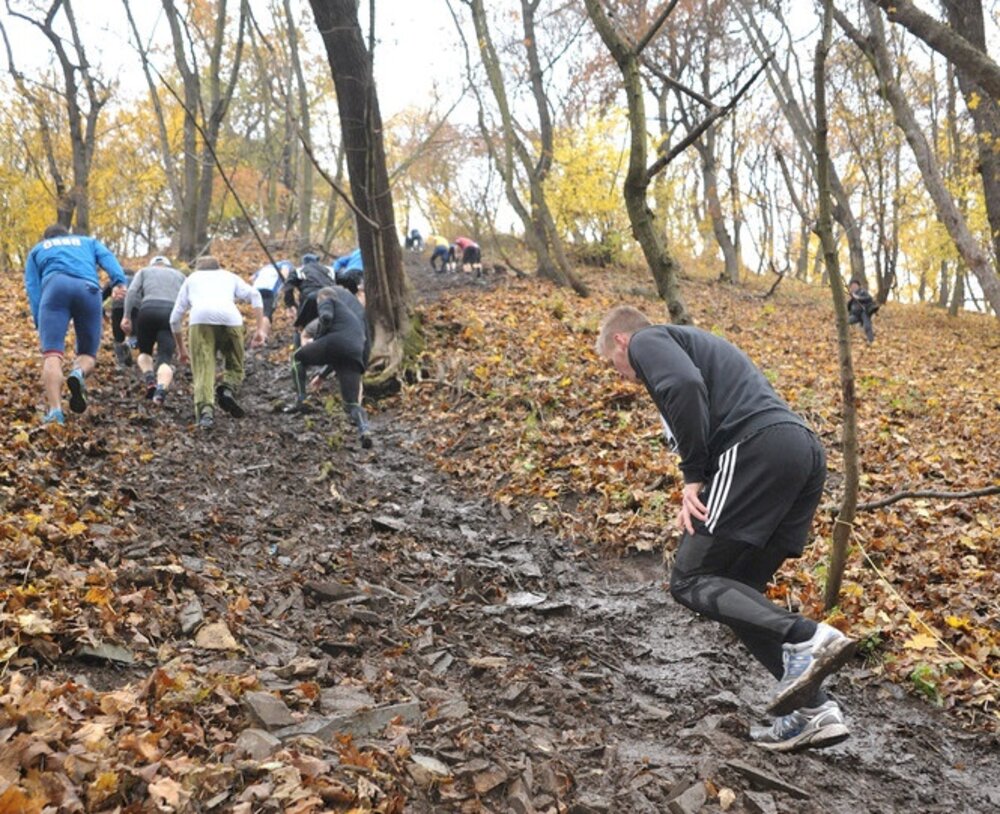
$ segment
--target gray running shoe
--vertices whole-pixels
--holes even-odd
[[[204,408],[201,412],[198,421],[198,427],[203,430],[211,430],[214,426],[214,413],[212,409],[208,408]]]
[[[790,752],[813,748],[822,748],[837,744],[849,738],[849,731],[844,721],[843,714],[835,701],[829,700],[817,708],[803,708],[776,719],[770,727],[752,727],[750,734],[751,740],[762,748],[780,752]]]
[[[767,714],[777,716],[788,715],[806,703],[813,697],[825,678],[842,667],[855,653],[858,643],[825,623],[819,623],[816,632],[810,640],[796,644],[783,644],[784,675],[777,686],[767,707]]]
[[[75,413],[83,413],[87,408],[87,404],[86,387],[84,381],[84,373],[79,369],[74,369],[67,378],[67,385],[70,392],[69,407]]]

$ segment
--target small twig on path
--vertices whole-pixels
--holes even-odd
[[[879,500],[860,504],[856,507],[856,511],[866,511],[881,508],[892,504],[904,499],[913,498],[929,498],[950,500],[955,499],[967,499],[991,495],[1000,493],[1000,484],[980,489],[961,492],[951,492],[932,490],[912,490],[902,491]]]

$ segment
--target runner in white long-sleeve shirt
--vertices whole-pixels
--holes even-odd
[[[216,400],[221,408],[235,417],[242,417],[245,413],[234,397],[244,378],[244,332],[242,316],[234,301],[248,302],[253,308],[257,319],[256,331],[251,343],[252,348],[264,344],[266,338],[262,299],[259,292],[233,273],[222,269],[215,258],[206,256],[197,261],[196,270],[185,281],[179,292],[170,317],[170,325],[177,344],[179,361],[191,363],[196,421],[204,430],[214,426],[214,404]],[[184,315],[190,309],[190,356],[181,329]],[[215,386],[216,350],[222,354],[224,365],[221,384]]]

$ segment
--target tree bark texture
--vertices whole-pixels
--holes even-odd
[[[402,269],[402,253],[395,221],[392,196],[387,173],[382,123],[372,71],[372,56],[365,44],[360,27],[355,0],[310,0],[317,26],[324,42],[334,82],[352,198],[361,213],[375,223],[374,227],[361,216],[356,222],[359,243],[365,268],[366,307],[373,332],[372,364],[391,372],[396,370],[403,359],[404,343],[410,328],[408,285]]]

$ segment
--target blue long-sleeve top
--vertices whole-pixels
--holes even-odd
[[[27,259],[24,276],[25,286],[34,322],[38,325],[38,310],[42,293],[47,280],[58,274],[63,274],[92,282],[99,287],[98,268],[103,269],[115,285],[127,285],[122,267],[108,248],[95,238],[81,235],[66,235],[43,240],[34,246]]]
[[[356,249],[350,253],[340,257],[334,262],[333,266],[334,272],[353,271],[363,271],[364,269],[360,247]]]

